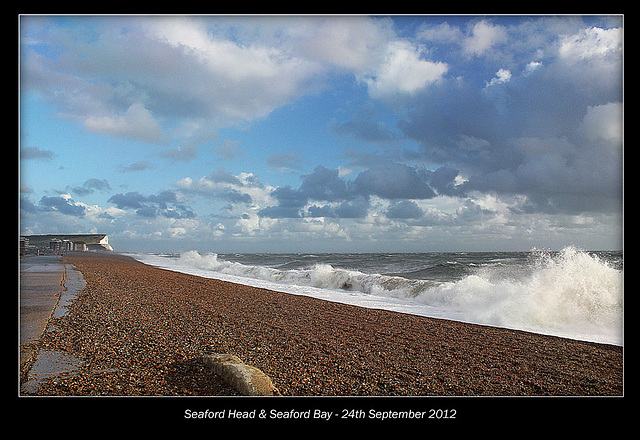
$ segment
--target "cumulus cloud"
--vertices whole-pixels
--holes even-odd
[[[266,115],[274,109],[309,91],[309,78],[318,73],[318,66],[314,63],[273,46],[268,46],[256,41],[245,44],[211,36],[203,20],[180,17],[165,17],[147,22],[146,35],[159,42],[164,43],[181,53],[182,57],[189,61],[188,68],[194,69],[202,78],[189,85],[190,91],[184,90],[188,96],[198,101],[207,112],[233,121],[249,120]]]
[[[20,197],[20,203],[19,201],[20,207],[21,215],[24,213],[29,214],[33,214],[37,213],[38,208],[37,207],[31,200],[25,197]]]
[[[542,63],[538,61],[532,61],[526,65],[525,68],[523,75],[527,76],[531,74],[536,71],[540,66],[541,68]]]
[[[62,195],[60,196],[50,197],[46,196],[42,197],[39,203],[38,211],[45,212],[49,212],[53,211],[73,217],[83,217],[85,214],[85,208],[71,199],[70,195]]]
[[[303,180],[299,190],[309,198],[318,201],[327,201],[331,202],[350,199],[352,195],[346,181],[340,177],[340,173],[338,169],[330,170],[319,164],[312,173],[303,176]]]
[[[496,74],[494,78],[493,78],[488,82],[486,83],[486,87],[488,87],[492,86],[496,84],[502,84],[506,83],[510,81],[512,75],[510,71],[507,69],[499,69]]]
[[[84,16],[62,29],[35,17],[24,17],[21,82],[25,94],[49,101],[61,116],[75,121],[89,131],[166,146],[155,156],[184,163],[207,151],[218,161],[237,159],[245,153],[235,140],[212,141],[222,127],[246,125],[308,94],[348,80],[352,99],[328,117],[330,133],[347,136],[338,141],[352,149],[344,154],[353,161],[331,169],[321,165],[309,172],[299,153],[284,154],[274,150],[266,162],[272,169],[303,173],[297,185],[268,186],[251,173],[231,173],[222,168],[174,182],[173,189],[149,195],[134,191],[112,195],[106,210],[72,200],[70,195],[21,200],[21,210],[25,216],[57,219],[59,225],[95,219],[103,224],[125,218],[132,226],[125,234],[150,236],[144,225],[155,224],[169,237],[187,237],[192,226],[203,236],[320,237],[387,238],[395,234],[419,235],[435,225],[452,234],[439,240],[455,237],[460,226],[474,226],[461,232],[470,240],[478,230],[499,234],[510,228],[543,229],[559,218],[581,224],[619,212],[622,189],[622,28],[610,26],[616,18],[549,17],[484,19],[451,17],[448,22],[424,20],[416,28],[408,18],[318,17],[256,19],[251,17],[166,17],[117,17],[91,17],[91,33],[86,33]],[[65,187],[74,197],[109,190],[108,182],[90,178],[81,185]],[[56,153],[33,146],[21,149],[22,160],[52,160]],[[222,215],[197,216],[185,200],[203,202],[204,209],[221,209]],[[152,163],[141,161],[121,168],[124,173],[149,169]]]
[[[423,160],[460,170],[467,180],[457,191],[495,192],[505,195],[523,195],[542,212],[610,211],[620,205],[622,180],[622,64],[619,28],[605,29],[592,27],[577,31],[571,26],[571,32],[548,43],[539,61],[533,62],[523,58],[521,66],[498,69],[494,77],[480,88],[464,78],[449,78],[421,93],[421,99],[412,101],[413,107],[398,123],[398,127],[406,136],[420,143],[420,156]],[[503,28],[477,23],[472,34],[486,43],[473,46],[479,56],[481,48],[500,47],[498,43],[512,35],[519,35],[522,47],[530,43],[522,38],[522,28]]]
[[[327,19],[321,18],[316,18],[304,21],[294,30],[295,36],[302,40],[301,49],[304,54],[312,59],[320,60],[333,65],[358,72],[364,70],[377,63],[384,53],[388,40],[395,38],[395,34],[387,20],[374,21],[367,17],[353,17],[340,17]]]
[[[590,27],[578,33],[562,37],[559,49],[559,55],[564,58],[577,58],[584,59],[604,57],[612,53],[616,53],[621,50],[622,42],[622,36],[619,28],[605,29],[597,27]]]
[[[403,201],[394,202],[388,209],[386,214],[388,218],[397,219],[416,219],[424,216],[424,211],[419,207],[415,201],[409,200],[401,200]]]
[[[376,98],[382,98],[399,94],[412,94],[423,89],[430,84],[441,79],[448,69],[447,63],[429,61],[421,59],[420,52],[417,48],[403,41],[396,41],[389,44],[384,62],[371,74],[365,75],[364,80],[368,86],[369,94]]]
[[[278,202],[278,206],[270,206],[260,210],[259,214],[264,217],[277,218],[297,218],[301,217],[300,210],[307,204],[308,196],[302,191],[298,190],[294,190],[289,186],[283,186],[275,189],[271,192],[271,196]]]
[[[485,20],[483,20],[474,24],[467,37],[463,40],[462,45],[465,52],[470,55],[482,55],[489,50],[495,45],[506,41],[507,35],[505,28],[499,25],[495,25]]]
[[[583,119],[581,129],[591,140],[600,140],[609,141],[616,146],[622,143],[622,102],[610,102],[610,103],[588,107],[585,115]]]
[[[177,181],[175,185],[182,194],[204,198],[207,202],[207,206],[214,206],[216,201],[227,203],[224,207],[225,215],[230,217],[239,218],[246,214],[247,210],[251,211],[271,204],[274,200],[270,193],[273,188],[264,186],[257,176],[252,173],[241,173],[235,175],[221,167],[208,175],[199,178],[185,177]]]
[[[84,120],[85,127],[90,131],[98,133],[108,134],[113,136],[129,138],[146,142],[161,144],[167,143],[169,139],[151,113],[142,103],[137,102],[130,105],[123,114],[116,115],[90,116]]]
[[[195,217],[195,213],[185,204],[179,201],[176,192],[171,190],[164,190],[156,194],[146,196],[136,191],[124,193],[118,193],[109,198],[108,202],[114,204],[117,208],[125,210],[130,209],[134,210],[138,216],[152,218],[159,216],[170,218],[191,218]]]
[[[366,170],[360,173],[353,183],[355,191],[359,194],[368,196],[373,195],[387,199],[399,199],[403,198],[416,199],[427,199],[435,197],[436,195],[432,188],[427,183],[425,174],[421,171],[403,164],[395,163],[384,166],[380,166]]]
[[[292,53],[254,41],[242,44],[212,35],[205,25],[209,20],[195,17],[146,17],[133,20],[129,17],[79,18],[74,22],[81,24],[90,19],[93,32],[88,36],[81,27],[70,27],[65,34],[45,25],[36,18],[26,17],[23,21],[24,30],[36,41],[64,55],[56,58],[45,56],[33,46],[26,44],[22,66],[23,86],[28,90],[34,90],[58,106],[61,114],[81,122],[90,131],[161,144],[168,143],[168,134],[160,125],[168,118],[178,117],[191,123],[191,139],[206,140],[203,134],[211,135],[211,128],[263,117],[276,108],[314,89],[312,78],[320,72],[317,63],[299,57]]]
[[[440,169],[432,171],[422,167],[412,167],[394,162],[370,168],[359,173],[354,180],[347,180],[341,176],[338,169],[328,169],[320,164],[311,174],[305,175],[299,188],[295,190],[289,186],[279,187],[273,190],[270,195],[279,203],[262,209],[258,214],[272,218],[298,218],[306,216],[318,217],[362,218],[367,215],[373,197],[397,202],[389,212],[401,219],[413,208],[412,215],[416,215],[417,211],[413,206],[401,202],[405,199],[423,200],[435,198],[438,194],[436,188],[444,194],[456,192],[456,183],[457,171],[452,169]]]
[[[366,217],[369,211],[370,203],[368,199],[362,196],[358,196],[351,200],[342,203],[338,205],[335,209],[335,216],[341,218],[362,218]]]
[[[348,219],[360,219],[364,218],[368,215],[370,206],[370,201],[363,197],[357,197],[356,199],[336,204],[330,204],[319,206],[314,204],[308,207],[308,212],[307,216],[312,218],[317,217]]]
[[[63,33],[35,17],[24,17],[22,27],[25,33],[22,69],[22,86],[29,91],[37,91],[43,97],[56,105],[62,115],[77,121],[93,132],[164,145],[189,141],[199,145],[211,139],[219,128],[261,118],[307,94],[325,88],[328,72],[348,73],[366,84],[372,97],[387,98],[396,95],[412,95],[442,78],[448,70],[448,65],[438,60],[430,60],[424,48],[396,35],[392,20],[363,17],[302,17],[293,22],[276,18],[259,22],[247,18],[221,19],[214,17],[122,17],[80,17]],[[168,158],[182,160],[193,156],[182,146],[165,153]],[[92,32],[87,35],[82,25],[90,19]],[[63,53],[61,57],[49,56],[56,52]]]

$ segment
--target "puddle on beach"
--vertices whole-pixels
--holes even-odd
[[[66,272],[66,277],[63,291],[60,293],[60,297],[57,306],[52,315],[55,319],[64,316],[72,302],[77,296],[79,292],[85,288],[86,283],[81,273],[67,265]]]
[[[59,376],[65,373],[70,373],[76,370],[81,365],[82,361],[74,356],[67,355],[58,351],[44,350],[39,352],[36,360],[29,371],[28,376],[28,380],[22,385],[21,390],[24,393],[33,393],[37,392],[39,386],[42,381],[50,378]]]

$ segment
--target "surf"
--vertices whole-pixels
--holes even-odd
[[[245,261],[259,261],[263,264],[249,264],[222,258],[218,254],[190,251],[170,256],[151,255],[139,256],[142,261],[174,270],[290,293],[306,295],[333,301],[427,316],[528,331],[590,341],[622,345],[623,282],[621,265],[593,253],[570,246],[558,252],[535,249],[525,254],[502,253],[464,254],[396,254],[391,262],[382,261],[378,256],[333,254],[322,257],[308,255],[247,257]],[[409,268],[406,273],[398,272],[404,260]],[[368,273],[353,267],[358,265],[369,268]],[[387,267],[393,267],[393,273],[383,273]],[[270,266],[269,262],[277,259],[281,261]]]

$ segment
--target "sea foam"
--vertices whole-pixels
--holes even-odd
[[[612,267],[595,256],[569,246],[556,255],[546,252],[533,252],[528,270],[525,274],[520,271],[513,277],[494,268],[486,268],[455,282],[448,282],[422,292],[415,300],[426,304],[437,305],[459,311],[463,319],[473,322],[567,337],[622,345],[622,339],[623,283],[621,271]]]
[[[524,264],[504,265],[497,259],[491,264],[468,264],[470,269],[449,281],[408,278],[334,267],[326,262],[293,269],[285,269],[225,260],[213,253],[184,252],[176,258],[149,254],[140,254],[134,257],[146,263],[177,271],[291,293],[362,306],[528,331],[590,341],[622,345],[623,276],[622,271],[596,255],[570,246],[559,252],[532,250]],[[446,260],[445,265],[456,266],[456,262]]]

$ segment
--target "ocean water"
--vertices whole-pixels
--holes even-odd
[[[529,252],[410,253],[262,254],[220,254],[191,251],[182,253],[128,254],[141,262],[174,271],[365,307],[384,309],[419,315],[528,331],[608,344],[623,345],[623,252],[590,252],[570,246],[556,252],[535,249]]]

